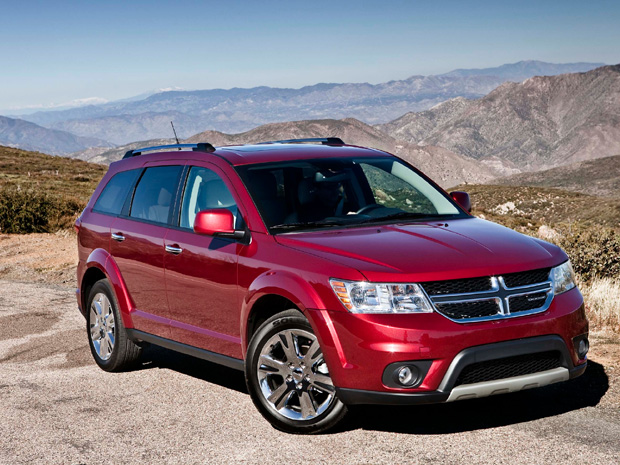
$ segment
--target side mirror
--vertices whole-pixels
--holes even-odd
[[[198,234],[208,235],[222,237],[237,239],[243,239],[247,233],[244,230],[234,230],[234,218],[231,212],[226,209],[213,209],[209,210],[204,210],[197,213],[194,222],[193,230]]]
[[[463,209],[469,213],[471,213],[471,201],[468,193],[460,191],[455,191],[450,193],[450,195],[454,201],[456,201]]]

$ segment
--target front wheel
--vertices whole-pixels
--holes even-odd
[[[249,346],[246,361],[246,381],[252,400],[262,415],[276,428],[289,433],[318,433],[334,427],[346,415],[346,407],[337,397],[318,341],[305,317],[298,310],[287,310],[276,315],[266,321],[253,336]]]

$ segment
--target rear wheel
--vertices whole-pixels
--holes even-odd
[[[131,341],[128,337],[122,322],[116,297],[112,287],[107,279],[101,279],[91,288],[87,304],[88,314],[86,323],[90,349],[94,359],[101,368],[107,371],[122,371],[133,366],[140,357],[141,353],[141,348]]]
[[[346,407],[337,397],[318,341],[305,317],[298,310],[288,310],[268,319],[259,329],[250,342],[246,362],[246,382],[253,401],[263,416],[276,428],[290,433],[318,433],[334,427],[346,415]]]

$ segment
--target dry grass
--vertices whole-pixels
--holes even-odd
[[[584,297],[586,304],[586,308],[589,320],[594,328],[608,328],[620,333],[620,278],[594,278],[586,283],[580,282],[579,287]]]

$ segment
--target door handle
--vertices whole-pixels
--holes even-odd
[[[123,234],[119,232],[120,233],[113,233],[111,234],[111,238],[119,242],[121,242],[125,240],[125,238]]]
[[[180,254],[182,252],[182,248],[178,247],[177,243],[173,245],[165,245],[165,250],[170,253],[176,255]]]

